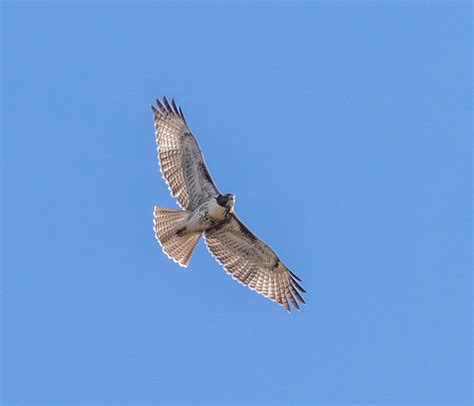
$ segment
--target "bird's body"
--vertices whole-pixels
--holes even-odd
[[[226,221],[226,217],[231,213],[233,213],[233,206],[234,202],[233,198],[229,198],[228,203],[219,204],[218,198],[222,199],[222,195],[212,196],[208,201],[206,201],[192,212],[184,220],[183,225],[179,232],[183,235],[187,233],[202,233],[215,227],[224,221]]]
[[[297,299],[304,304],[304,300],[299,292],[306,292],[299,284],[300,279],[283,264],[273,250],[250,231],[234,213],[235,196],[231,194],[220,194],[206,166],[200,149],[187,124],[181,109],[177,107],[173,99],[171,104],[163,97],[163,104],[157,99],[157,107],[152,106],[154,117],[160,166],[163,176],[171,192],[183,210],[154,207],[154,229],[156,237],[167,256],[184,267],[188,266],[191,256],[202,233],[209,251],[234,279],[290,310],[289,301],[299,310]]]

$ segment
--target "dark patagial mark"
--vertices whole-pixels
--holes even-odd
[[[258,241],[257,237],[236,217],[235,218],[239,226],[240,231],[245,237],[254,242]]]
[[[203,162],[199,162],[199,167],[201,171],[201,172],[207,181],[211,184],[213,184],[213,182],[210,174],[207,168]],[[190,133],[189,135],[191,135]]]

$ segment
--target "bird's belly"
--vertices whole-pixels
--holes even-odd
[[[186,232],[201,232],[203,231],[207,228],[206,223],[206,216],[202,213],[196,212],[198,213],[195,213],[187,220],[186,225]]]
[[[203,232],[212,227],[217,223],[221,221],[209,216],[208,214],[192,219],[186,223],[186,232]]]
[[[197,210],[188,220],[186,224],[186,232],[203,232],[221,222],[225,217],[225,208],[218,206],[217,207],[211,204],[207,206],[204,210]]]

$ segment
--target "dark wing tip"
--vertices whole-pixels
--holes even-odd
[[[163,96],[163,101],[166,107],[168,113],[173,114],[174,116],[173,110],[171,106],[166,97],[167,96]]]
[[[290,285],[290,289],[291,291],[297,298],[301,303],[306,304],[305,300],[304,299],[291,283]]]
[[[180,115],[179,110],[174,99],[174,97],[171,102],[171,104],[173,108],[174,114],[179,117]]]
[[[291,281],[292,284],[302,292],[305,293],[307,293],[305,289],[302,287],[301,286],[295,279],[290,277]]]
[[[169,114],[179,117],[187,124],[186,119],[182,110],[180,106],[177,105],[174,98],[171,99],[171,104],[168,100],[166,96],[163,96],[163,102],[156,98],[156,105],[158,109],[152,104],[152,109],[155,114],[160,114],[164,115]]]
[[[158,107],[161,111],[162,113],[166,113],[166,110],[163,105],[159,99],[156,99],[156,102]]]
[[[288,268],[289,273],[295,278],[299,281],[302,281],[297,275],[290,270]]]
[[[186,120],[186,119],[182,110],[180,106],[179,105],[179,109],[180,117],[185,121],[183,122],[187,123]]]
[[[298,310],[300,310],[298,303],[292,294],[291,290],[288,290],[286,294],[287,296],[290,300],[293,306]]]

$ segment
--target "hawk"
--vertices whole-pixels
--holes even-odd
[[[152,106],[160,168],[172,196],[177,198],[177,202],[182,210],[154,206],[154,230],[156,238],[166,255],[181,266],[187,267],[200,236],[204,235],[205,244],[213,257],[222,265],[226,272],[239,282],[290,311],[289,301],[299,311],[298,301],[306,303],[300,293],[305,291],[298,283],[302,280],[285,266],[271,248],[252,233],[234,212],[235,198],[234,194],[221,194],[215,184],[208,170],[198,143],[189,128],[181,108],[176,105],[174,99],[169,103],[165,96],[162,101],[156,100],[157,106]]]

